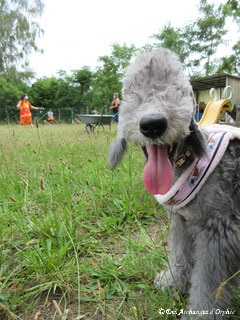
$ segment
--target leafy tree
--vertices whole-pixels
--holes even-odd
[[[0,93],[1,91],[0,98],[0,108],[13,107],[15,107],[19,98],[20,94],[22,93],[19,88],[16,87],[15,84],[8,81],[7,77],[1,76],[0,79]]]
[[[55,101],[55,103],[56,107],[61,109],[75,106],[77,98],[78,98],[79,94],[77,88],[73,85],[72,76],[66,75],[68,74],[64,71],[62,69],[59,73],[58,84],[58,90],[56,94]]]
[[[225,4],[223,8],[223,12],[228,16],[229,16],[233,17],[239,26],[240,29],[240,5],[239,0],[228,0],[226,4]]]
[[[78,70],[74,70],[71,75],[67,75],[66,71],[60,70],[58,73],[59,77],[57,78],[53,77],[49,78],[45,77],[37,80],[28,91],[28,94],[34,104],[45,108],[60,109],[70,109],[74,107],[79,108],[79,112],[86,112],[86,107],[90,105],[89,101],[91,92],[91,82],[92,72],[86,67],[81,68],[83,69]]]
[[[238,26],[238,30],[240,31],[240,4],[239,0],[228,0],[224,6],[222,7],[222,11],[225,16],[228,17],[232,18],[234,23],[235,22]],[[229,67],[226,72],[231,72],[231,67],[236,73],[240,74],[240,39],[238,39],[238,40],[234,45],[232,49],[233,49],[234,54],[229,57],[225,57],[223,58]]]
[[[72,102],[74,105],[78,105],[85,109],[91,105],[91,84],[93,76],[93,74],[89,67],[85,66],[80,69],[81,70],[76,70],[72,71],[72,76],[71,78],[73,87],[74,87],[77,94],[76,95]]]
[[[41,15],[43,8],[43,4],[41,0],[1,0],[0,13],[0,72],[6,72],[14,66],[18,65],[19,66],[26,67],[28,63],[27,55],[33,50],[38,51],[39,50],[36,44],[36,39],[43,33],[37,21],[37,17]]]
[[[163,47],[167,48],[176,53],[179,57],[181,62],[184,63],[189,55],[187,51],[186,40],[182,31],[182,28],[176,28],[172,27],[170,23],[166,24],[168,25],[164,25],[159,34],[153,34],[151,37],[159,42],[152,45],[157,48],[158,47]]]
[[[50,78],[45,78],[39,79],[33,84],[31,89],[28,94],[31,99],[32,104],[40,107],[49,108],[53,108],[53,110],[56,106],[55,102],[59,84],[58,79],[52,77]]]
[[[76,70],[72,71],[72,82],[78,86],[79,87],[79,91],[81,95],[85,95],[89,92],[91,84],[92,74],[92,73],[89,68],[90,67],[85,66],[80,69],[81,70]]]
[[[199,10],[201,15],[198,19],[182,28],[173,28],[169,24],[163,27],[158,34],[154,34],[152,37],[159,41],[159,44],[168,48],[175,52],[178,55],[191,76],[198,74],[199,77],[199,71],[204,70],[205,75],[209,75],[216,70],[216,65],[213,61],[213,57],[217,50],[220,44],[222,44],[227,31],[225,27],[226,17],[223,13],[223,6],[221,5],[217,7],[212,4],[208,4],[207,0],[200,0]],[[155,47],[160,45],[157,44],[154,44]]]
[[[235,52],[234,59],[235,57],[234,63],[235,63],[238,74],[240,74],[240,40],[233,46],[233,51]]]
[[[236,63],[236,58],[233,54],[228,57],[222,57],[215,62],[217,62],[215,68],[214,73],[217,74],[228,73],[232,74],[236,74],[238,71],[238,69]]]
[[[112,52],[110,56],[110,57],[114,63],[118,68],[118,73],[120,77],[121,78],[126,68],[129,64],[133,56],[135,56],[139,51],[140,50],[136,48],[135,45],[130,45],[129,47],[125,44],[121,45],[117,44],[113,44],[112,47]],[[101,57],[99,59],[101,62]]]
[[[192,52],[200,54],[199,61],[205,61],[205,76],[212,74],[211,63],[211,59],[216,52],[220,44],[224,43],[223,38],[227,31],[225,28],[225,24],[226,20],[220,9],[222,7],[216,7],[212,4],[208,4],[206,0],[201,0],[199,9],[203,16],[196,21],[192,26],[193,31],[189,34],[196,39],[191,45]]]
[[[120,95],[122,86],[121,82],[125,68],[129,65],[131,58],[139,51],[133,44],[129,47],[125,44],[122,46],[115,44],[112,47],[112,52],[110,56],[103,56],[99,57],[99,61],[100,65],[97,69],[94,75],[92,83],[93,93],[93,97],[92,101],[94,106],[98,106],[102,107],[106,105],[110,105],[113,98],[113,93],[117,91]]]

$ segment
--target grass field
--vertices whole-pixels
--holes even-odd
[[[185,300],[177,293],[172,294],[159,291],[152,285],[155,274],[167,264],[167,247],[168,226],[166,214],[151,195],[145,191],[141,177],[144,164],[144,157],[140,148],[129,146],[129,152],[117,169],[111,172],[107,160],[108,149],[116,134],[116,126],[108,130],[87,134],[82,124],[53,126],[41,125],[33,130],[29,127],[7,126],[0,126],[0,212],[1,216],[0,291],[0,319],[44,320],[63,319],[75,320],[80,319],[133,320],[177,319],[176,315],[167,314],[159,315],[159,309],[178,311],[185,307]]]
[[[178,299],[167,294],[160,294],[152,285],[155,273],[165,264],[167,251],[164,238],[167,234],[166,214],[158,205],[153,197],[145,191],[141,178],[144,162],[142,151],[136,147],[130,147],[129,152],[119,167],[113,171],[109,169],[107,158],[108,148],[116,134],[116,127],[91,134],[86,133],[83,125],[64,125],[54,126],[42,125],[34,129],[15,126],[0,126],[0,166],[1,170],[0,181],[1,246],[0,263],[0,319],[158,319],[158,308],[173,307]]]

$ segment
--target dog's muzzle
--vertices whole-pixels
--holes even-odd
[[[139,126],[140,126],[140,132],[145,136],[149,138],[155,138],[159,137],[164,133],[167,128],[167,122],[166,118],[159,114],[149,114],[151,115],[146,115],[141,118]]]

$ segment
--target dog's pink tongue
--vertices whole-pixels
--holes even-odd
[[[148,160],[145,166],[143,174],[143,181],[146,189],[149,193],[154,194],[160,194],[162,195],[168,192],[171,186],[172,182],[172,165],[168,157],[168,153],[167,146],[160,146],[152,145],[147,148],[148,156]]]

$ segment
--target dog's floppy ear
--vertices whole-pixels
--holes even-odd
[[[207,150],[207,140],[203,132],[199,127],[195,120],[193,119],[192,119],[189,127],[190,131],[190,134],[186,139],[187,144],[191,145],[193,151],[196,156],[199,157],[206,155],[208,151]]]
[[[123,138],[116,138],[112,144],[111,145],[109,151],[109,163],[112,169],[113,168],[117,166],[117,165],[121,160],[124,154],[127,150],[127,143],[125,139]]]

